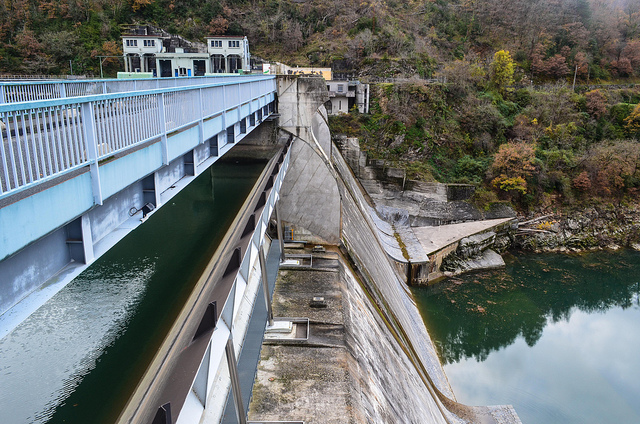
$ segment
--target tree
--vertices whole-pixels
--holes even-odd
[[[600,90],[596,89],[588,92],[585,94],[586,102],[586,107],[588,114],[595,119],[599,119],[604,116],[607,111],[607,102],[605,97]]]
[[[492,185],[498,189],[508,194],[509,192],[523,194],[527,194],[527,183],[526,178],[532,176],[536,170],[535,159],[535,151],[536,145],[524,142],[511,142],[506,144],[501,145],[496,154],[490,170],[492,175],[497,175],[492,180]]]
[[[624,119],[625,124],[625,128],[629,134],[636,136],[640,133],[640,104],[637,104],[629,116]]]
[[[566,63],[565,57],[560,54],[557,54],[552,57],[544,61],[544,73],[552,77],[561,78],[569,74],[569,69]]]
[[[494,54],[494,59],[491,65],[491,83],[497,88],[499,92],[504,93],[507,87],[513,84],[514,64],[509,52],[510,51],[500,50]]]
[[[640,179],[639,173],[640,165],[640,144],[634,141],[617,141],[610,144],[598,144],[588,151],[583,158],[582,162],[587,171],[592,192],[604,196],[621,196],[628,190],[638,186]]]

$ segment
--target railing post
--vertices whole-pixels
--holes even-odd
[[[204,110],[203,97],[202,88],[198,88],[199,104],[199,144],[200,144],[204,143],[205,139],[204,138],[204,127],[203,122]]]
[[[166,121],[166,117],[164,103],[164,93],[162,93],[157,97],[158,101],[158,112],[161,128],[162,157],[162,161],[163,165],[168,165],[169,161],[168,146],[167,138]]]
[[[103,204],[100,179],[96,136],[95,121],[93,111],[93,105],[90,101],[81,105],[81,114],[83,126],[83,130],[85,139],[85,146],[90,166],[91,178],[93,195],[95,204],[99,205]]]
[[[64,82],[61,82],[60,85],[60,94],[61,98],[66,98],[66,86]]]
[[[237,365],[237,361],[235,355],[235,350],[233,344],[232,334],[230,332],[230,336],[227,342],[225,349],[230,376],[233,396],[237,419],[239,424],[246,424],[247,422],[243,404]]]
[[[267,270],[266,260],[262,244],[258,249],[259,259],[262,276],[262,283],[265,300],[268,316],[268,325],[273,328],[273,313],[271,303],[269,287],[268,283]]]
[[[5,87],[4,85],[0,85],[0,104],[4,104],[7,103],[5,95]]]

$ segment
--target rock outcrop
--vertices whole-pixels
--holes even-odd
[[[516,238],[516,247],[537,252],[548,251],[579,251],[603,248],[635,247],[640,244],[640,208],[636,206],[626,206],[600,205],[569,213],[551,215],[520,228]]]

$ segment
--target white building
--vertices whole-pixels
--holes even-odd
[[[207,50],[211,60],[211,69],[213,73],[234,73],[239,70],[250,71],[250,57],[248,41],[246,37],[234,36],[216,36],[212,37],[206,37],[207,43]]]
[[[206,47],[200,43],[190,43],[183,39],[164,35],[145,35],[149,32],[145,29],[137,31],[145,33],[122,36],[123,53],[125,61],[125,72],[134,72],[149,73],[156,77],[202,76],[215,73],[236,73],[240,71],[250,72],[250,57],[248,39],[243,36],[224,36],[206,37]]]
[[[125,68],[125,72],[151,72],[156,68],[155,55],[163,51],[163,37],[143,35],[129,35],[122,37]]]
[[[360,113],[369,113],[369,84],[364,84],[357,81],[327,81],[327,88],[329,92],[329,100],[325,104],[328,114],[335,115],[343,113],[347,113],[355,106]]]
[[[211,72],[210,63],[210,58],[208,53],[194,53],[186,52],[180,48],[176,48],[174,52],[168,53],[160,53],[156,54],[156,68],[158,71],[156,76],[162,77],[203,76]]]

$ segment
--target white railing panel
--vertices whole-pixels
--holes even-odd
[[[47,83],[0,84],[0,92],[6,100],[25,104],[0,104],[0,196],[87,164],[87,142],[96,143],[96,151],[99,159],[130,148],[138,144],[162,135],[166,131],[172,131],[226,111],[229,125],[237,121],[240,101],[248,106],[250,101],[257,98],[260,105],[274,97],[272,92],[261,93],[260,87],[275,86],[272,81],[257,80],[253,77],[202,77],[136,81],[83,81]],[[96,139],[85,140],[85,130],[80,111],[85,104],[91,105],[92,129]],[[165,84],[193,84],[194,80],[201,84],[206,81],[219,84],[225,80],[234,81],[230,84],[189,88],[157,88]],[[135,95],[107,94],[111,91],[142,86],[148,90]],[[164,99],[162,117],[159,107],[159,99]],[[72,97],[76,100],[57,100],[61,96]],[[38,103],[35,99],[45,100]]]
[[[86,163],[82,125],[80,117],[80,103],[42,108],[0,113],[0,119],[4,125],[4,130],[0,131],[0,193],[4,193],[77,167]]]
[[[200,114],[198,105],[199,101],[198,92],[194,90],[186,91],[170,92],[165,94],[165,111],[167,119],[166,125],[167,131],[169,131],[195,121],[199,120]]]

